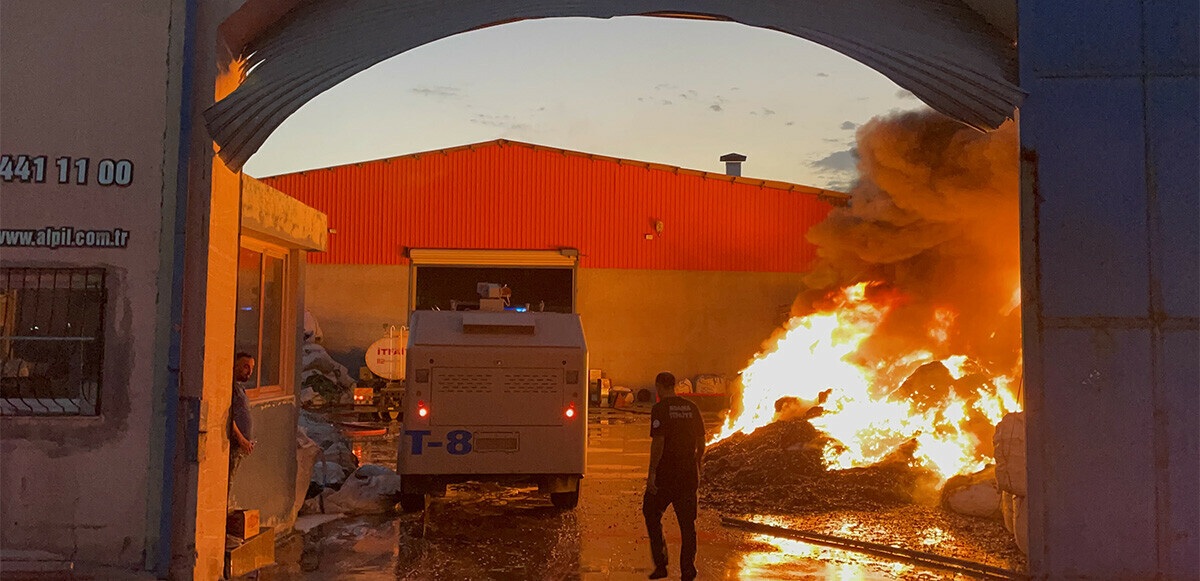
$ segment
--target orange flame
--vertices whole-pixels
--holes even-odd
[[[750,433],[776,419],[775,401],[790,396],[809,406],[819,405],[822,391],[831,390],[821,407],[825,412],[810,419],[811,424],[840,442],[825,446],[824,459],[831,470],[874,464],[905,441],[916,440],[915,462],[939,474],[944,481],[952,475],[981,469],[990,459],[980,451],[980,439],[970,431],[971,423],[983,417],[993,426],[1007,413],[1021,409],[1010,389],[1014,382],[1011,376],[987,373],[988,381],[967,393],[956,393],[954,388],[938,401],[918,403],[910,400],[889,397],[911,373],[924,364],[938,361],[930,351],[916,350],[893,361],[880,361],[869,367],[853,359],[859,347],[885,319],[891,307],[891,298],[868,299],[869,283],[859,283],[834,294],[832,308],[790,320],[771,351],[759,354],[742,373],[741,412],[727,421],[713,441],[724,439],[737,432]],[[940,359],[955,381],[984,367],[961,354]],[[940,344],[952,326],[956,315],[951,309],[939,309],[930,323],[930,338]]]

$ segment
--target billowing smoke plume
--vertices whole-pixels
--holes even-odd
[[[938,358],[964,354],[998,373],[1012,373],[1020,358],[1020,325],[1016,294],[1019,288],[1018,137],[1012,122],[991,133],[981,133],[934,112],[918,112],[873,119],[857,131],[860,179],[852,189],[850,205],[836,210],[808,232],[808,239],[818,246],[819,261],[805,281],[810,290],[797,299],[792,314],[803,315],[817,310],[829,292],[863,281],[881,281],[875,292],[895,293],[898,299],[886,320],[857,353],[861,363],[873,366],[924,349]]]

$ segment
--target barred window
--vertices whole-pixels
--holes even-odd
[[[99,413],[104,342],[104,320],[107,295],[104,270],[97,268],[0,268],[0,415],[95,415]]]

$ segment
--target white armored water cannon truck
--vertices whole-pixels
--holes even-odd
[[[576,507],[585,464],[587,425],[587,349],[579,316],[574,314],[507,310],[506,287],[480,282],[481,303],[479,311],[415,311],[410,318],[403,433],[399,443],[398,471],[401,476],[401,507],[408,512],[424,509],[426,495],[443,493],[447,484],[469,481],[492,481],[506,483],[536,483],[559,508],[568,509]]]

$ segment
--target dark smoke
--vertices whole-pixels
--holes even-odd
[[[817,310],[828,293],[862,281],[881,281],[878,291],[900,296],[888,317],[858,353],[862,363],[873,366],[924,348],[938,358],[964,354],[983,364],[992,373],[1012,373],[1018,366],[1020,351],[1019,309],[1012,309],[1013,293],[1019,284],[1018,135],[1012,122],[991,133],[981,133],[934,112],[915,112],[874,119],[857,130],[860,179],[851,190],[849,206],[835,209],[824,222],[809,230],[808,239],[818,247],[818,263],[804,281],[811,291],[802,294],[793,306],[793,315],[805,315]],[[944,342],[930,337],[930,329],[937,325],[937,313],[946,309],[955,314],[948,338]]]

